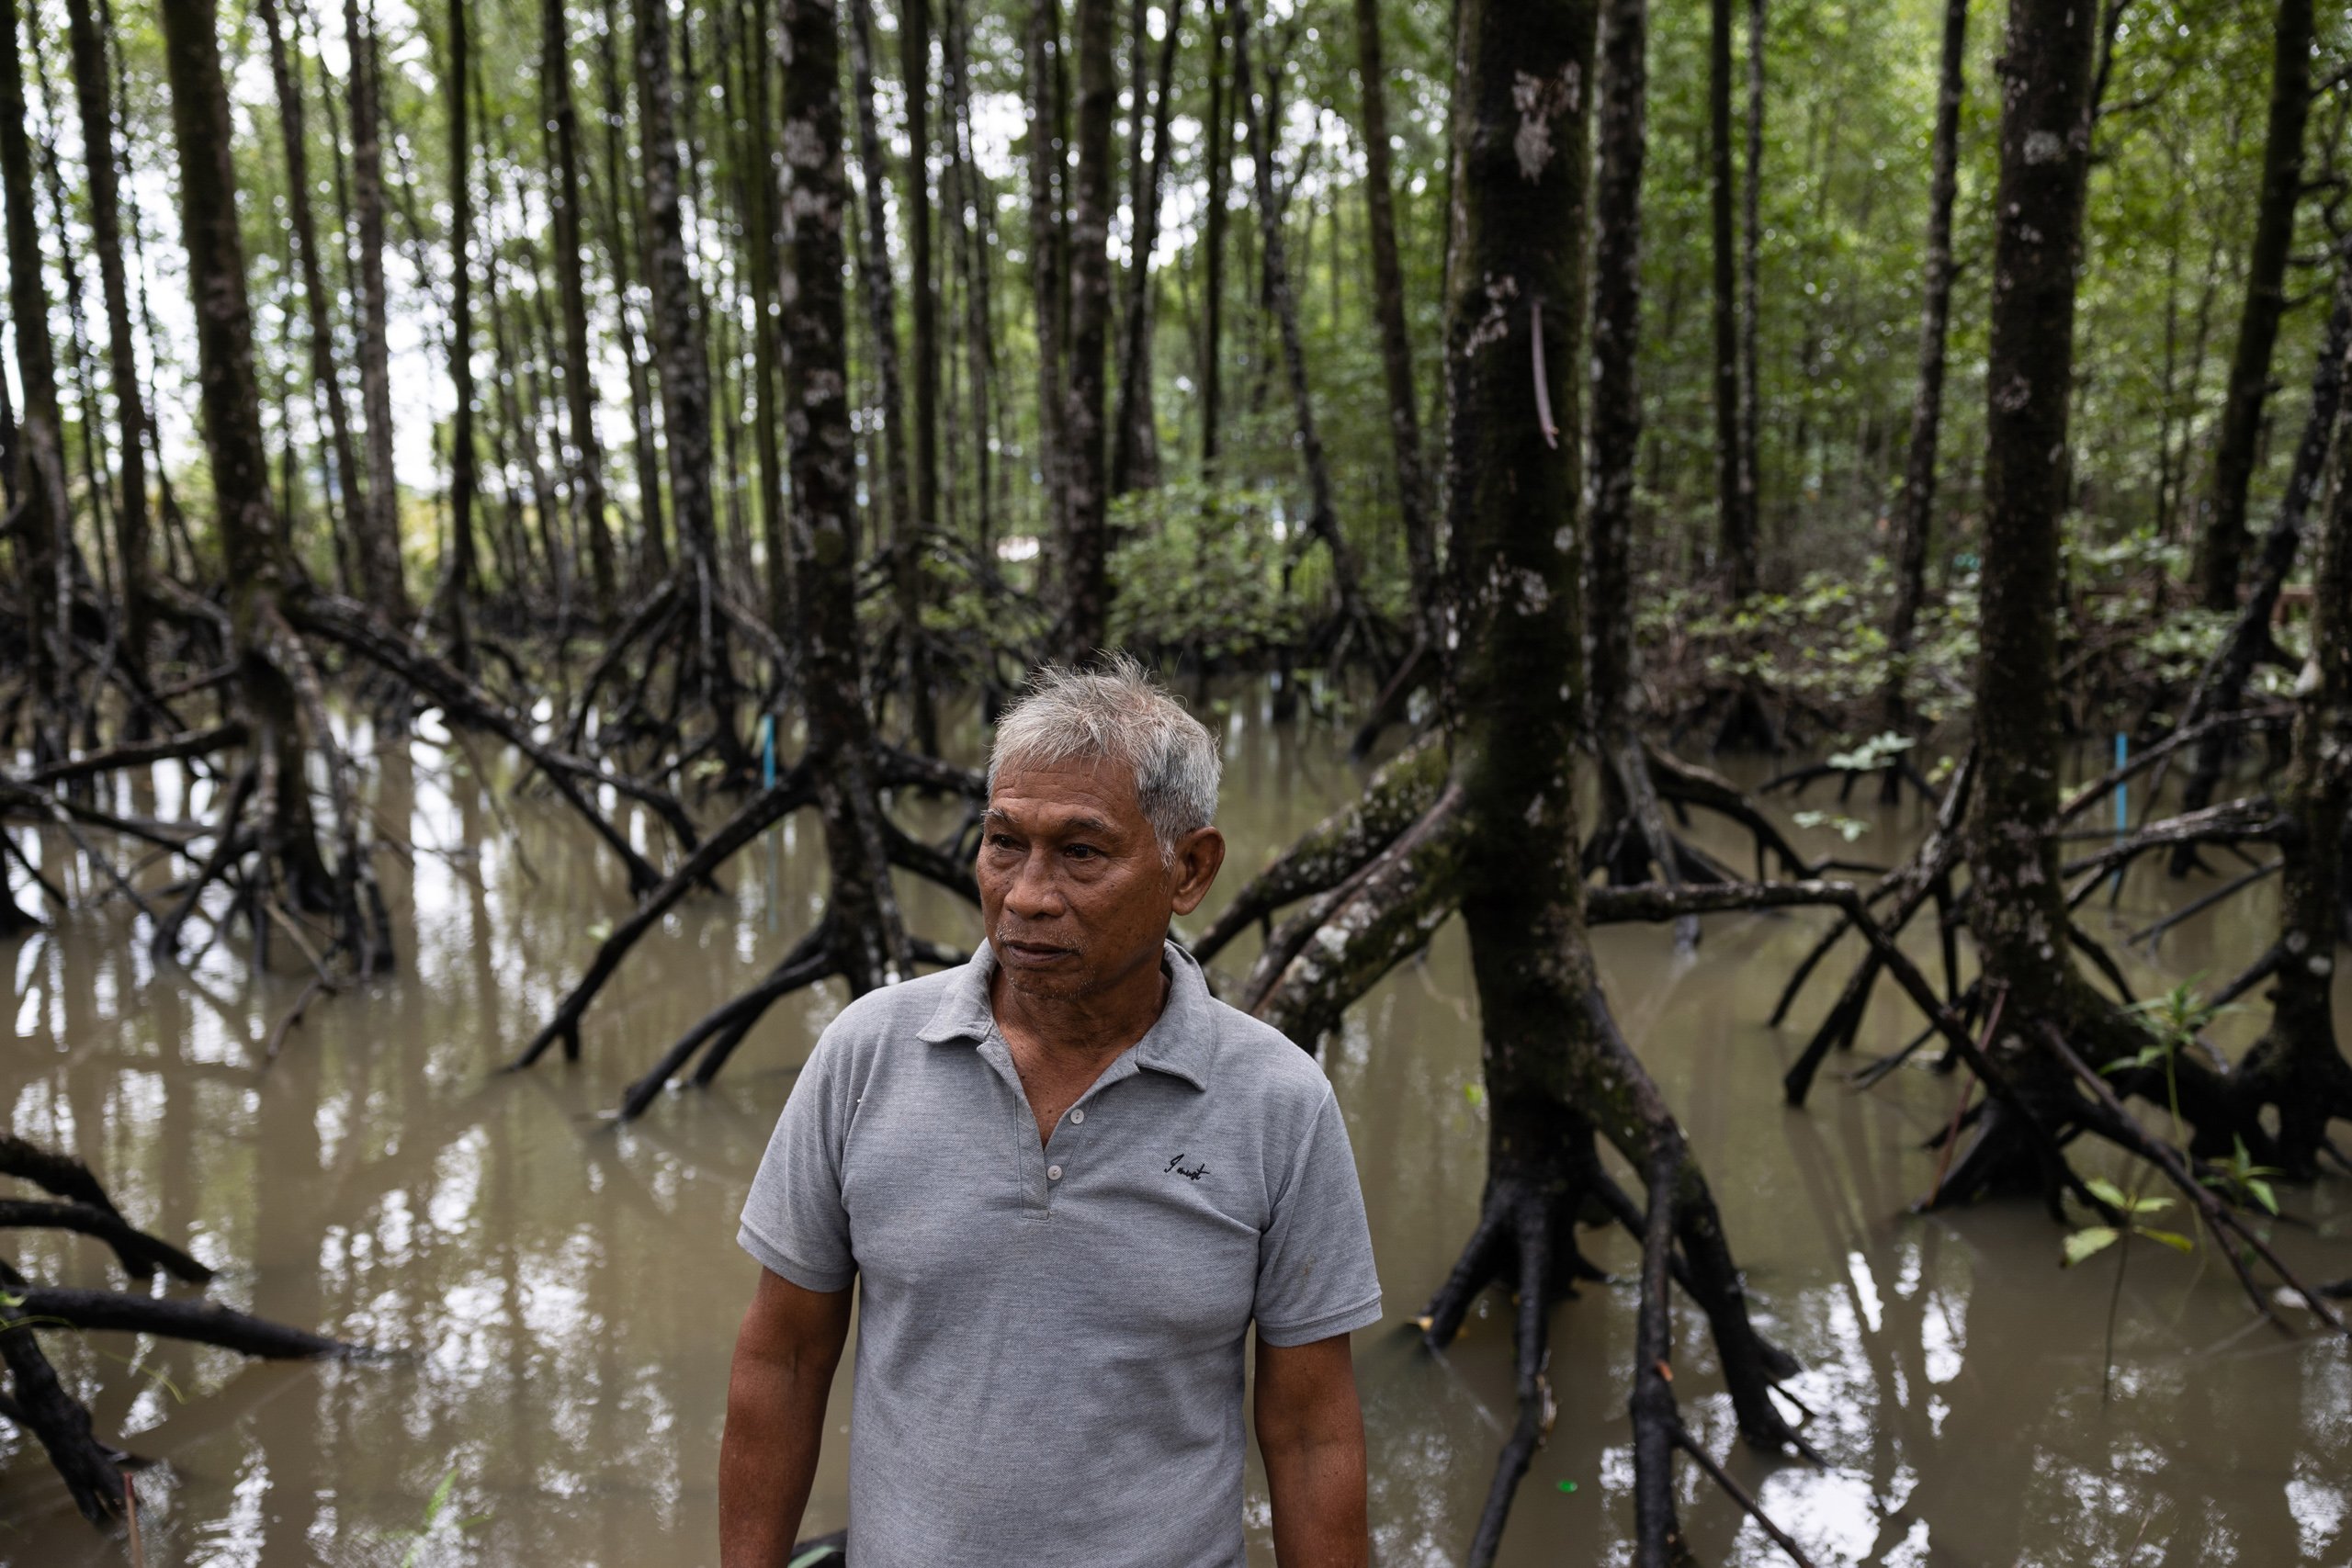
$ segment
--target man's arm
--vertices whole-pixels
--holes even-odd
[[[1365,1568],[1369,1559],[1365,1443],[1348,1335],[1343,1334],[1295,1347],[1276,1347],[1257,1339],[1254,1417],[1272,1495],[1275,1551],[1280,1568]]]
[[[719,1470],[721,1568],[782,1568],[787,1561],[815,1476],[828,1398],[851,1318],[851,1292],[812,1292],[763,1268],[753,1302],[743,1318],[733,1357]]]

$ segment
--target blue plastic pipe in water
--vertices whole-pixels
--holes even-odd
[[[775,784],[775,716],[771,713],[762,716],[761,729],[762,762],[763,787],[772,791]],[[764,835],[767,839],[769,887],[773,890],[777,883],[777,854],[774,835]],[[777,924],[776,899],[772,897],[766,902],[767,926],[772,932]]]
[[[2126,831],[2128,824],[2128,784],[2119,780],[2114,795],[2115,829],[2119,835]],[[2114,764],[2118,771],[2127,766],[2129,758],[2129,737],[2125,732],[2118,732],[2114,738]]]
[[[2129,801],[2128,782],[2119,779],[2114,795],[2115,831],[2119,839],[2128,830]],[[2120,771],[2128,763],[2130,746],[2128,733],[2117,732],[2114,738],[2115,767]],[[2123,878],[2123,869],[2120,864],[2114,874],[2112,886],[2113,893],[2119,897]]]

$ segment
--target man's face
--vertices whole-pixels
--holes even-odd
[[[1136,795],[1132,770],[1115,762],[1084,759],[1048,766],[1001,769],[991,794],[976,868],[989,940],[1007,983],[1036,1000],[1075,1000],[1106,991],[1147,964],[1156,968],[1170,916],[1193,912],[1206,895],[1225,855],[1224,839],[1214,826],[1187,834],[1165,858]]]

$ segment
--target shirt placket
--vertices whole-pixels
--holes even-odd
[[[1102,1142],[1102,1116],[1105,1114],[1103,1096],[1114,1085],[1137,1073],[1138,1066],[1132,1048],[1114,1062],[1062,1116],[1043,1150],[1049,1202],[1072,1185],[1092,1149]]]
[[[1083,1166],[1088,1146],[1095,1140],[1089,1131],[1089,1119],[1100,1120],[1102,1096],[1110,1087],[1138,1071],[1134,1047],[1112,1063],[1072,1107],[1062,1113],[1049,1138],[1041,1145],[1037,1136],[1035,1113],[1012,1059],[1010,1046],[992,1024],[982,1044],[983,1053],[1012,1088],[1019,1153],[1017,1168],[1022,1171],[1023,1213],[1031,1218],[1049,1218],[1057,1198],[1073,1181]]]

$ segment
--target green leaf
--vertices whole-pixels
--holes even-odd
[[[2080,1263],[2117,1242],[2121,1233],[2112,1226],[2098,1225],[2085,1228],[2068,1235],[2064,1241],[2064,1266],[2071,1267]]]
[[[820,1546],[803,1552],[790,1560],[787,1568],[809,1568],[813,1565],[825,1561],[833,1554],[833,1549],[829,1546]]]
[[[2134,1234],[2184,1254],[2192,1253],[2195,1245],[2188,1236],[2173,1232],[2151,1228],[2135,1227]]]
[[[1475,1109],[1482,1107],[1486,1098],[1486,1093],[1483,1084],[1476,1082],[1471,1082],[1464,1084],[1464,1092],[1465,1100],[1470,1106]]]
[[[2123,1206],[2127,1212],[2135,1214],[2158,1213],[2172,1206],[2174,1200],[2164,1196],[2148,1196],[2130,1199]]]
[[[2102,1179],[2093,1178],[2086,1183],[2089,1191],[2101,1201],[2112,1208],[2129,1212],[2132,1201],[2111,1182]]]
[[[2280,1213],[2274,1190],[2268,1181],[2256,1178],[2247,1178],[2244,1184],[2248,1194],[2274,1217]]]

